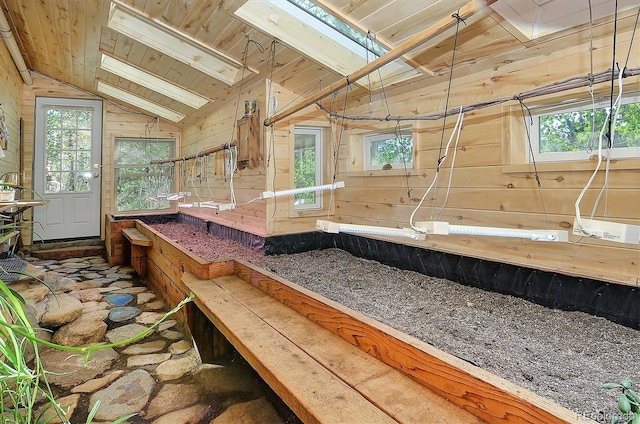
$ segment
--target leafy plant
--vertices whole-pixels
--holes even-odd
[[[47,372],[43,367],[39,354],[39,346],[45,346],[84,355],[87,362],[92,352],[100,349],[123,346],[141,338],[148,334],[169,317],[174,314],[193,298],[192,294],[167,313],[157,322],[146,330],[131,338],[120,342],[108,344],[97,344],[81,347],[72,347],[55,344],[38,338],[35,330],[28,319],[24,309],[25,300],[0,279],[0,386],[3,396],[0,406],[0,415],[2,422],[22,424],[45,424],[57,416],[64,423],[68,423],[65,412],[56,400],[47,379]],[[28,361],[25,355],[28,346],[35,355],[34,361]],[[97,410],[99,403],[90,412],[87,423],[91,421]],[[35,409],[43,398],[46,402],[46,407],[39,409]],[[125,417],[117,422],[121,422],[131,417]]]
[[[617,389],[621,392],[618,398],[618,408],[622,414],[622,417],[616,416],[612,417],[611,424],[616,424],[620,423],[625,424],[640,424],[640,395],[633,390],[633,384],[630,378],[627,378],[619,383],[607,383],[603,385],[603,388],[608,390]]]

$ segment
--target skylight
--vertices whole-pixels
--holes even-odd
[[[185,118],[185,115],[149,101],[141,97],[116,87],[110,85],[102,81],[98,81],[97,86],[98,91],[115,98],[140,108],[155,115],[157,115],[174,122],[178,122]]]
[[[320,8],[309,0],[247,0],[235,13],[239,18],[269,34],[302,54],[344,76],[352,74],[377,58],[380,53],[385,54],[381,47],[371,47],[373,43],[363,34],[354,29],[346,30],[351,36],[347,36],[336,27],[349,28],[346,24],[338,24],[339,20]],[[383,84],[396,83],[420,75],[420,72],[401,60],[395,60],[374,73],[368,78],[363,78],[358,81],[350,81],[366,86],[370,84],[374,87],[380,85],[380,76]],[[377,50],[378,54],[372,53],[371,49]],[[359,37],[359,42],[353,39]],[[369,49],[364,48],[369,43]]]
[[[343,22],[320,6],[315,4],[310,0],[287,0],[320,21],[350,39],[377,56],[377,58],[388,52],[371,38]]]
[[[571,2],[563,0],[512,0],[507,2],[497,1],[490,6],[508,22],[512,25],[528,39],[532,40],[584,24],[588,24],[590,17],[589,4],[591,5],[591,12],[594,21],[614,15],[614,2],[607,0],[591,0],[591,2]],[[618,12],[622,12],[637,7],[637,0],[618,0]]]
[[[240,62],[209,46],[171,27],[160,21],[144,15],[139,11],[116,0],[112,0],[109,14],[108,27],[126,36],[205,73],[231,86],[238,82],[242,76],[241,70],[243,66]],[[246,68],[247,71],[258,73],[254,69]]]
[[[101,68],[112,73],[149,89],[155,91],[191,107],[197,109],[207,104],[209,100],[151,74],[103,53],[101,60]]]

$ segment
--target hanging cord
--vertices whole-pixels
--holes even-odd
[[[409,175],[407,165],[407,160],[406,156],[405,151],[407,144],[405,138],[402,134],[400,126],[400,121],[396,121],[395,132],[396,139],[400,147],[400,151],[402,159],[404,171],[405,182],[407,191],[406,192],[408,205],[411,201],[411,194],[412,190],[409,184]],[[413,154],[413,148],[411,152]]]
[[[459,117],[459,122],[456,123],[457,129],[456,141],[453,150],[453,156],[450,168],[449,177],[445,198],[439,210],[433,218],[433,220],[437,220],[444,208],[447,203],[449,196],[451,188],[455,165],[456,157],[457,156],[458,144],[461,132],[464,116],[461,106]]]
[[[531,140],[530,126],[533,126],[533,120],[531,112],[522,99],[518,98],[523,119],[529,153],[534,170],[534,177],[536,181],[537,187],[541,202],[546,225],[548,231],[550,228],[549,221],[543,194],[542,191],[542,187]],[[529,119],[529,125],[527,125],[527,115]]]
[[[439,166],[434,175],[432,182],[424,194],[416,207],[412,213],[410,217],[410,221],[409,223],[412,229],[416,231],[422,231],[414,226],[414,219],[415,215],[422,205],[427,196],[431,190],[436,184],[438,180],[439,174]],[[462,110],[461,110],[449,140],[445,148],[445,154],[442,158],[441,163],[444,163],[447,157],[447,153],[455,135],[461,126],[463,114]]]
[[[589,154],[593,149],[593,145],[592,147],[593,139],[592,134],[596,126],[596,115],[595,111],[596,107],[595,103],[594,82],[594,75],[593,42],[594,38],[593,27],[593,14],[591,0],[588,1],[589,13],[589,41],[590,49],[589,53],[590,61],[590,69],[588,90],[592,103],[592,110],[591,129],[589,139],[589,143],[587,151]]]
[[[617,113],[622,98],[624,69],[618,71],[618,86],[619,92],[614,102],[613,98],[614,88],[613,79],[610,92],[610,107],[607,111],[607,116],[600,132],[598,147],[598,161],[594,171],[587,183],[576,200],[575,205],[576,220],[578,226],[577,230],[587,236],[598,237],[598,233],[585,227],[581,218],[580,203],[593,182],[599,170],[602,163],[602,156],[603,138],[607,136],[607,163],[605,173],[605,181],[594,204],[592,211],[591,218],[593,219],[602,195],[608,189],[608,177],[610,160],[611,154],[610,149],[613,144],[615,128],[615,124],[617,117]],[[612,72],[615,72],[615,52],[616,34],[614,29],[612,61],[613,65]],[[617,16],[617,0],[616,1],[616,12],[614,24],[614,28],[616,28]],[[606,204],[603,215],[607,217]]]
[[[342,139],[345,125],[344,124],[345,119],[341,117],[342,125],[340,125],[339,134],[337,141],[337,147],[334,153],[334,170],[333,174],[332,183],[336,183],[337,173],[339,166],[340,148],[342,143]],[[345,94],[343,106],[343,113],[347,114],[346,113],[347,104],[348,100],[348,94],[351,87],[348,84],[345,88]]]
[[[449,110],[449,104],[455,61],[460,24],[461,22],[466,24],[459,14],[460,13],[455,13],[451,16],[457,20],[451,62],[450,70],[444,108],[445,112]],[[442,152],[445,132],[446,130],[447,114],[445,113],[442,126],[440,142],[438,153],[438,159],[436,169],[436,174],[439,173],[441,163],[443,159]],[[432,204],[432,211],[435,206],[435,200],[437,196],[437,187],[435,188]]]

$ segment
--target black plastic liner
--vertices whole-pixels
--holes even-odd
[[[220,224],[189,215],[180,213],[177,221],[187,223],[203,231],[220,238],[233,240],[243,245],[256,250],[263,250],[265,243],[265,237],[260,236]]]
[[[430,276],[442,278],[490,291],[516,296],[547,307],[569,311],[580,311],[605,318],[617,323],[640,330],[640,287],[609,283],[593,279],[574,277],[556,273],[435,251],[427,249],[340,233],[332,234],[315,232],[269,237],[265,240],[264,251],[268,255],[294,253],[326,248],[340,248],[356,256],[374,260],[397,268],[414,271]]]

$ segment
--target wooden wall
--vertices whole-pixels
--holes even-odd
[[[159,123],[145,115],[129,112],[108,101],[104,101],[103,114],[102,182],[102,195],[101,216],[103,221],[106,214],[114,212],[115,204],[114,196],[113,165],[114,142],[116,137],[127,137],[176,138],[178,152],[180,148],[181,130],[172,125],[164,122]],[[23,158],[25,181],[25,185],[32,187],[34,143],[35,100],[36,96],[85,99],[98,99],[98,97],[52,79],[35,73],[33,77],[34,82],[32,86],[25,86],[23,92],[21,113],[24,121],[24,138]],[[101,236],[104,237],[104,222],[102,222]]]
[[[210,210],[189,210],[193,214],[260,235],[273,235],[314,231],[316,219],[332,219],[340,222],[400,228],[408,227],[410,217],[434,177],[438,161],[451,133],[456,117],[449,117],[443,134],[443,121],[412,121],[416,151],[413,168],[378,171],[363,171],[362,138],[364,134],[393,128],[396,123],[348,120],[335,124],[315,106],[311,106],[263,131],[265,163],[260,168],[236,172],[234,180],[238,205],[235,211],[216,213]],[[526,162],[526,137],[522,131],[522,119],[518,102],[512,102],[467,113],[464,120],[451,187],[448,192],[449,162],[441,169],[438,183],[415,216],[416,220],[438,219],[455,224],[514,228],[571,230],[575,213],[574,202],[595,168],[593,161],[537,164],[541,187],[537,186],[533,166]],[[464,71],[455,76],[448,91],[449,54],[433,58],[424,66],[441,67],[446,71],[429,80],[406,83],[371,95],[358,88],[350,91],[346,115],[403,116],[423,115],[444,111],[447,95],[449,108],[516,95],[531,89],[590,73],[589,39],[582,33],[567,32],[546,39],[523,43],[507,37],[510,48],[500,47],[502,62],[491,55],[491,45],[481,45],[472,37],[467,37],[456,60],[465,64]],[[516,239],[460,236],[430,236],[426,241],[392,240],[455,254],[629,285],[640,285],[640,249],[637,245],[619,244],[576,237],[570,234],[570,243],[547,243]],[[326,149],[327,155],[326,181],[345,180],[346,188],[324,196],[328,208],[322,211],[299,213],[294,210],[291,198],[243,203],[256,198],[261,191],[292,188],[293,129],[295,125],[322,126],[327,129]],[[264,120],[267,99],[273,95],[278,97],[280,110],[299,98],[284,79],[282,85],[264,86],[257,84],[243,90],[238,103],[213,105],[200,123],[184,128],[184,154],[188,155],[225,142],[234,137],[233,120],[241,117],[244,99],[257,99]],[[640,225],[640,159],[614,160],[609,182],[607,213],[611,220]],[[217,158],[208,183],[185,183],[185,189],[199,193],[188,200],[210,199],[223,203],[229,202],[229,183],[221,175],[221,159]],[[611,67],[612,43],[611,28],[602,25],[595,28],[593,46],[593,68],[596,73]],[[634,23],[634,15],[619,20],[616,48],[621,62],[628,51]],[[527,106],[548,105],[589,96],[585,88],[526,101]],[[583,214],[589,214],[604,177],[599,174],[583,202]],[[498,30],[493,19],[481,16],[469,22],[477,32]],[[489,60],[498,64],[488,71],[474,71],[473,62]],[[640,67],[638,61],[640,45],[635,43],[628,67]],[[640,89],[640,80],[635,77],[625,80],[625,91]],[[610,84],[595,86],[596,95],[608,94]],[[342,112],[340,93],[333,101],[334,109]],[[337,168],[333,166],[333,153],[339,149]],[[596,215],[604,215],[602,206]]]
[[[0,116],[4,115],[5,121],[9,132],[9,136],[4,158],[0,158],[0,174],[8,172],[20,171],[20,147],[21,141],[20,124],[21,110],[20,112],[23,84],[23,82],[9,53],[4,42],[0,42]]]
[[[537,164],[542,187],[538,190],[532,165],[526,163],[526,137],[512,130],[523,120],[518,102],[466,113],[460,139],[450,193],[446,198],[452,152],[441,170],[437,190],[431,192],[416,215],[416,220],[429,220],[435,217],[453,224],[535,229],[571,230],[575,213],[574,202],[595,168],[595,161]],[[362,172],[362,132],[371,131],[372,122],[350,121],[344,137],[340,175],[344,176],[346,188],[336,193],[337,220],[341,222],[402,228],[408,226],[410,216],[433,179],[438,159],[445,153],[440,150],[443,120],[414,122],[414,133],[417,150],[415,159],[416,167],[405,175],[404,170]],[[604,242],[570,236],[570,243],[546,243],[504,238],[456,236],[433,236],[422,242],[398,241],[456,254],[630,285],[640,285],[640,249],[638,245]],[[538,87],[589,73],[588,43],[562,48],[562,40],[553,40],[553,50],[550,43],[535,47],[550,52],[542,56],[453,80],[449,103],[450,108],[517,94]],[[640,225],[640,159],[614,160],[609,182],[607,215],[614,221]],[[387,93],[391,115],[427,114],[443,110],[447,91],[447,81],[437,85],[423,88],[409,84]],[[351,98],[348,114],[386,116],[388,112],[382,102],[369,103],[369,98]],[[611,34],[595,42],[594,71],[603,71],[611,66]],[[529,106],[555,103],[573,98],[589,98],[585,88],[525,102]],[[582,215],[589,215],[603,180],[602,172],[583,200]],[[625,56],[629,48],[630,31],[618,35],[617,49]],[[625,91],[637,91],[640,86],[639,78],[633,77],[625,81]],[[640,46],[635,44],[628,66],[637,68]],[[447,143],[456,118],[448,117],[443,143]],[[596,95],[606,95],[611,87],[608,83],[596,86]],[[596,216],[603,216],[603,200]]]
[[[233,186],[237,205],[236,209],[218,213],[212,208],[200,208],[182,209],[183,212],[262,236],[267,235],[265,201],[248,202],[256,198],[265,190],[266,180],[265,164],[267,160],[264,138],[269,137],[262,124],[266,108],[266,86],[263,80],[255,84],[242,89],[242,93],[234,101],[209,107],[206,114],[198,124],[185,128],[183,134],[183,148],[180,154],[186,156],[195,155],[205,150],[237,141],[237,120],[244,117],[245,100],[256,100],[259,115],[259,126],[256,130],[260,133],[263,156],[258,167],[239,169],[232,176],[225,168],[225,159],[229,156],[229,151],[220,151],[207,157],[206,162],[206,172],[199,177],[200,169],[195,159],[177,163],[179,176],[183,189],[192,194],[185,199],[185,203],[201,202],[206,201],[227,204],[231,202],[231,190]],[[186,172],[181,171],[184,166]]]

